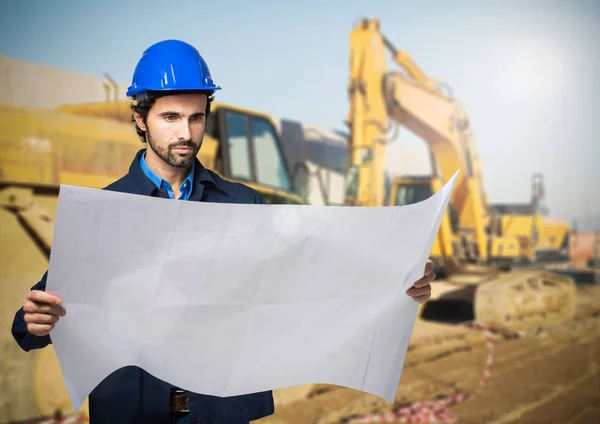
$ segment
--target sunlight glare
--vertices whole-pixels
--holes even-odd
[[[550,44],[539,40],[535,40],[523,44],[519,46],[513,51],[513,55],[508,64],[507,74],[508,80],[508,86],[511,96],[521,99],[549,100],[554,96],[563,76],[563,65],[557,53],[557,49]]]

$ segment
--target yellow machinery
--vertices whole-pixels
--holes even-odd
[[[535,257],[536,255],[536,262],[564,262],[569,260],[570,255],[569,250],[570,246],[571,228],[567,220],[562,219],[541,217],[539,242],[536,248]]]
[[[447,212],[442,220],[438,234],[434,242],[430,256],[434,263],[434,268],[439,276],[443,276],[464,270],[464,264],[469,263],[469,256],[463,244],[460,243],[458,221],[454,205],[450,201]],[[389,198],[389,205],[404,205],[416,203],[425,200],[443,187],[444,181],[439,177],[407,177],[395,177],[391,183]]]
[[[509,262],[520,255],[520,248],[517,237],[503,236],[498,233],[498,224],[489,208],[480,173],[479,161],[467,117],[457,100],[445,93],[436,82],[427,77],[406,53],[399,51],[380,34],[378,20],[363,20],[351,34],[350,70],[350,110],[348,120],[350,130],[351,168],[348,203],[362,205],[382,205],[384,201],[384,183],[385,150],[388,142],[389,122],[402,124],[428,143],[432,156],[432,163],[435,174],[425,195],[425,199],[457,171],[461,170],[451,200],[455,221],[453,234],[445,236],[450,229],[449,217],[443,222],[441,231],[444,236],[437,242],[436,251],[442,256],[439,261],[448,265],[458,258],[466,258],[470,263]],[[387,71],[385,49],[391,50],[394,61],[406,70],[406,74]],[[398,179],[394,184],[390,199],[401,200],[403,187],[398,187]],[[413,180],[403,179],[405,184],[419,186],[407,188],[414,191],[423,187],[422,179]]]
[[[69,413],[67,394],[52,346],[24,354],[9,333],[15,311],[23,305],[25,294],[41,277],[47,268],[52,241],[54,216],[60,183],[103,188],[126,173],[136,152],[143,147],[135,131],[128,102],[67,106],[54,111],[29,109],[5,105],[0,105],[0,213],[0,249],[3,265],[0,272],[0,292],[3,300],[0,342],[4,360],[0,364],[3,399],[0,405],[0,423],[40,416],[50,416],[57,408]],[[303,204],[305,200],[292,189],[290,176],[281,152],[279,138],[272,121],[267,115],[215,102],[207,127],[207,132],[199,156],[203,164],[228,179],[242,182],[258,190],[269,203]]]
[[[475,144],[466,114],[456,99],[442,90],[441,85],[426,76],[407,54],[396,49],[381,33],[378,19],[364,19],[357,24],[350,34],[350,105],[347,124],[350,130],[348,188],[347,205],[370,206],[407,204],[423,200],[439,189],[460,168],[461,172],[455,186],[449,209],[440,228],[432,255],[450,275],[448,282],[457,286],[437,302],[452,301],[451,309],[462,309],[459,305],[469,303],[471,312],[464,319],[477,319],[495,328],[516,329],[537,320],[562,319],[573,315],[575,306],[575,286],[572,279],[547,272],[527,270],[502,274],[499,269],[490,265],[495,262],[510,262],[524,254],[529,246],[520,246],[518,236],[502,234],[502,222],[490,208],[483,186]],[[385,192],[384,175],[386,146],[394,137],[387,134],[402,124],[429,144],[434,175],[426,178],[408,177],[395,179],[388,197]],[[390,51],[394,62],[407,72],[387,71],[385,49]]]
[[[501,231],[505,234],[518,237],[523,245],[527,245],[528,249],[523,259],[530,262],[558,262],[567,261],[569,257],[569,241],[570,227],[568,221],[547,217],[547,210],[544,205],[545,189],[543,181],[543,174],[537,173],[532,176],[532,192],[530,204],[498,204],[492,205],[492,209],[498,214],[501,221]]]

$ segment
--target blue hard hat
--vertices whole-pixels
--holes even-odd
[[[213,83],[208,66],[196,48],[185,42],[178,40],[165,40],[156,43],[145,50],[135,69],[131,84],[126,93],[127,97],[133,97],[147,91],[197,90],[203,90],[213,92],[222,88]]]

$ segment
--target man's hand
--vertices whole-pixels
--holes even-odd
[[[27,325],[27,331],[32,334],[38,336],[43,336],[48,335],[55,325],[59,318],[66,315],[66,310],[60,305],[62,301],[59,297],[43,291],[37,290],[33,290],[28,293],[23,307],[24,313],[24,319]]]
[[[423,303],[429,299],[431,295],[431,287],[430,283],[435,279],[435,272],[433,272],[433,262],[429,259],[426,264],[424,275],[421,279],[417,280],[411,288],[407,290],[407,294],[415,301],[419,303]]]

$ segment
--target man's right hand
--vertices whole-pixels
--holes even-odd
[[[32,334],[38,336],[43,336],[48,335],[60,318],[66,315],[66,310],[60,305],[62,301],[58,296],[39,290],[33,290],[28,293],[25,303],[23,307],[25,324],[27,324],[27,331]]]

